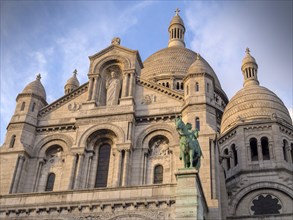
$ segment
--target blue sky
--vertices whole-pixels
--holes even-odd
[[[180,14],[184,21],[187,30],[185,38],[186,46],[199,53],[208,61],[215,71],[221,83],[222,87],[230,98],[242,87],[243,81],[241,70],[241,62],[244,55],[245,48],[249,47],[259,66],[259,78],[260,84],[275,92],[283,101],[292,114],[292,59],[292,1],[125,1],[69,1],[1,1],[1,101],[1,132],[0,143],[4,142],[6,128],[14,111],[16,95],[22,91],[26,84],[34,80],[38,72],[42,74],[42,82],[47,92],[47,102],[50,103],[63,95],[65,82],[72,74],[73,70],[77,68],[79,81],[84,84],[87,80],[87,75],[89,64],[88,56],[93,54],[110,45],[111,39],[116,36],[121,37],[121,45],[131,49],[139,50],[141,56],[143,60],[160,49],[167,47],[168,39],[167,29],[177,7],[181,10]]]

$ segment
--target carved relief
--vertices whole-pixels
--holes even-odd
[[[170,153],[169,146],[169,142],[167,138],[163,136],[154,136],[156,137],[152,138],[149,144],[150,152],[151,157],[156,157],[160,156],[169,155]]]
[[[154,95],[145,95],[142,100],[141,103],[142,104],[148,105],[152,103],[156,102],[156,96]]]
[[[81,107],[81,105],[75,102],[73,103],[68,104],[68,110],[72,112],[79,110]]]

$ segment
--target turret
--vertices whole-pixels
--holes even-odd
[[[251,56],[249,48],[246,49],[246,54],[242,61],[242,68],[241,66],[242,73],[244,77],[244,86],[253,85],[259,85],[259,80],[258,82],[257,74],[258,66],[254,57],[252,56]]]
[[[178,46],[179,47],[185,47],[184,37],[185,31],[185,27],[183,21],[179,15],[180,10],[178,9],[176,9],[175,13],[176,13],[172,20],[171,21],[168,30],[170,35],[169,36],[169,40],[168,47]]]
[[[79,86],[80,85],[78,80],[76,76],[77,74],[77,70],[75,69],[73,73],[73,76],[67,80],[66,85],[65,83],[64,90],[65,94],[67,94],[78,88]]]

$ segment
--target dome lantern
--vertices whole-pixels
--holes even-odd
[[[177,8],[175,12],[176,13],[172,20],[171,21],[168,29],[169,33],[169,40],[168,47],[178,46],[179,47],[185,47],[184,37],[185,31],[185,27],[183,21],[179,15],[180,10]]]
[[[253,85],[259,85],[259,83],[257,75],[258,66],[254,57],[252,56],[251,56],[249,48],[246,48],[246,54],[242,61],[242,68],[241,66],[242,73],[244,77],[244,86]]]

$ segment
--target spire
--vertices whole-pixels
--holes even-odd
[[[259,80],[258,82],[257,74],[258,66],[254,57],[252,56],[251,56],[249,48],[246,48],[246,54],[242,61],[242,68],[241,66],[242,73],[244,77],[244,86],[253,85],[259,85]]]
[[[40,82],[41,78],[41,74],[39,73],[38,75],[37,73],[36,80],[39,80]]]
[[[179,15],[180,10],[177,8],[175,12],[175,15],[171,21],[168,29],[169,33],[169,40],[168,47],[177,46],[181,47],[185,47],[184,37],[185,31],[185,27],[183,21]]]

